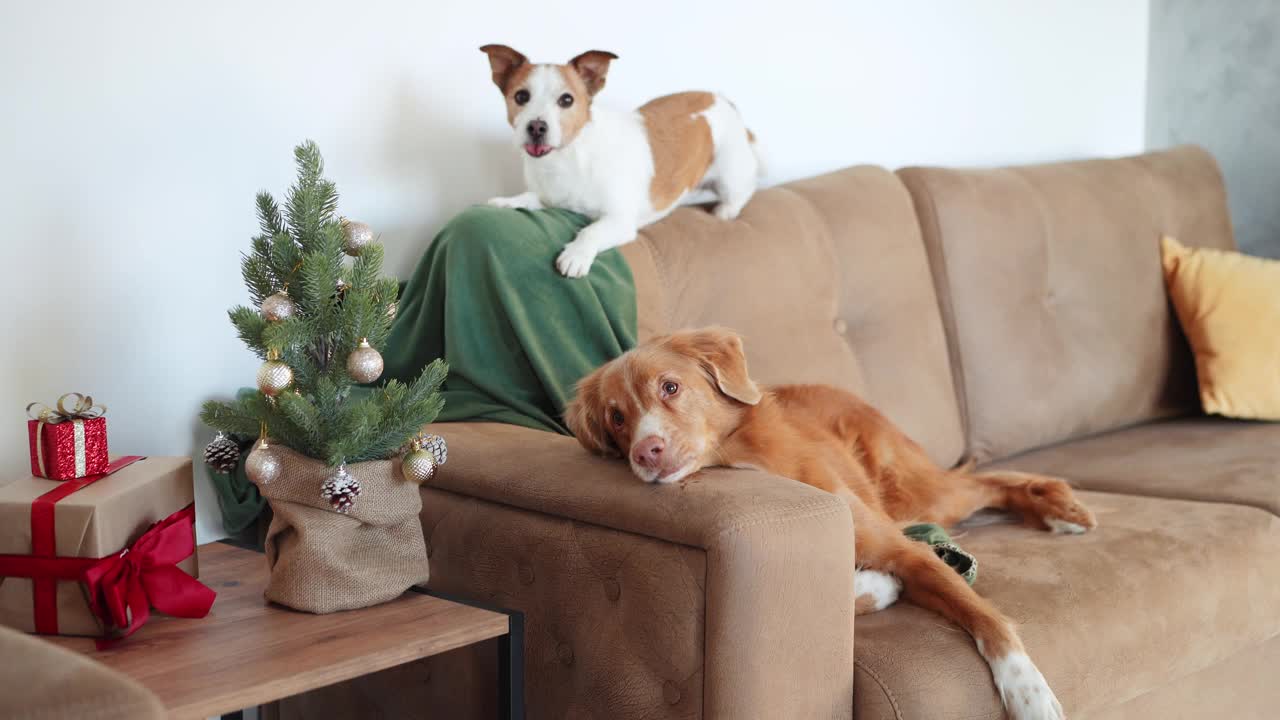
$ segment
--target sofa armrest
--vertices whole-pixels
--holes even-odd
[[[576,711],[620,717],[850,717],[852,696],[854,547],[851,515],[843,500],[805,485],[753,470],[712,469],[676,485],[649,485],[636,480],[624,463],[591,456],[570,438],[508,425],[460,422],[433,426],[449,443],[450,459],[425,489],[423,518],[432,556],[432,586],[505,604],[526,612],[529,704],[535,716],[567,716]],[[590,648],[573,648],[570,637]],[[656,704],[672,706],[658,714]],[[619,639],[603,641],[613,631]]]

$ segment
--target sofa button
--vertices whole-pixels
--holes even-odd
[[[604,581],[605,592],[607,599],[613,602],[619,601],[620,593],[620,587],[618,583],[615,579],[609,578]]]
[[[663,687],[663,695],[666,702],[671,705],[675,705],[681,700],[682,694],[680,689],[673,681],[665,681]]]
[[[532,567],[526,564],[520,564],[518,568],[518,580],[523,585],[531,585],[534,581],[534,573]]]
[[[848,329],[847,323],[842,319],[836,319],[834,323],[834,329],[836,333],[840,335],[844,335],[847,333]]]
[[[572,665],[574,661],[574,654],[571,648],[565,643],[560,643],[556,650],[557,658],[563,665],[568,666]]]

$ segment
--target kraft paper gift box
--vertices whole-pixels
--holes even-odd
[[[184,457],[145,457],[82,487],[74,487],[89,479],[61,482],[31,476],[0,486],[0,557],[0,569],[5,563],[29,566],[50,553],[33,547],[33,528],[47,538],[49,531],[33,518],[33,505],[37,499],[64,486],[69,493],[52,504],[54,557],[96,559],[116,554],[133,544],[156,523],[167,520],[185,525],[190,513],[193,551],[194,547],[193,480],[191,459]],[[41,580],[12,576],[0,577],[0,623],[23,631],[73,635],[102,636],[110,630],[91,608],[85,585],[79,579]],[[194,578],[197,574],[197,559],[194,551],[175,565]],[[35,584],[44,584],[44,590],[36,591]],[[42,602],[38,593],[47,594]]]

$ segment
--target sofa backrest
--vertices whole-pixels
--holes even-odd
[[[862,166],[759,191],[735,222],[719,221],[702,208],[684,208],[642,231],[640,240],[622,248],[636,279],[640,340],[674,330],[716,324],[733,328],[744,336],[751,374],[762,383],[827,383],[859,393],[918,441],[938,463],[949,466],[959,459],[964,443],[941,316],[910,196],[895,175],[879,167]]]
[[[980,461],[1006,456],[1030,448],[1197,409],[1193,361],[1166,300],[1159,254],[1159,236],[1172,234],[1189,246],[1234,247],[1222,178],[1214,159],[1201,148],[1185,147],[1133,157],[982,170],[907,168],[897,173],[910,190],[920,221],[945,322],[970,457]]]

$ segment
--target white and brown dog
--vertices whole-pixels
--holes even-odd
[[[524,151],[524,175],[528,191],[516,196],[490,199],[489,204],[509,208],[559,207],[581,213],[594,221],[563,249],[555,264],[566,277],[584,277],[598,253],[634,240],[638,229],[663,217],[682,203],[704,199],[698,191],[709,190],[719,199],[713,214],[726,220],[735,218],[754,192],[760,166],[753,137],[731,102],[711,92],[684,92],[655,99],[634,111],[621,112],[593,106],[593,98],[603,89],[613,53],[595,50],[584,52],[563,65],[530,63],[524,55],[504,45],[486,45],[480,49],[489,56],[493,80],[504,96],[516,144]]]
[[[822,385],[759,386],[749,377],[741,339],[729,330],[710,328],[656,337],[606,364],[579,382],[577,396],[566,409],[565,420],[583,446],[594,452],[627,458],[635,475],[649,483],[674,483],[707,466],[753,467],[817,487],[846,499],[853,517],[858,566],[854,579],[855,614],[879,611],[902,596],[953,621],[969,633],[988,664],[1009,716],[1015,720],[1061,720],[1063,711],[1041,672],[1030,660],[1012,624],[924,544],[903,536],[899,522],[933,522],[949,527],[985,506],[1012,510],[1033,527],[1057,533],[1083,533],[1097,526],[1094,517],[1062,479],[1016,472],[972,472],[967,468],[944,470],[933,463],[921,448],[871,406],[844,390]]]

